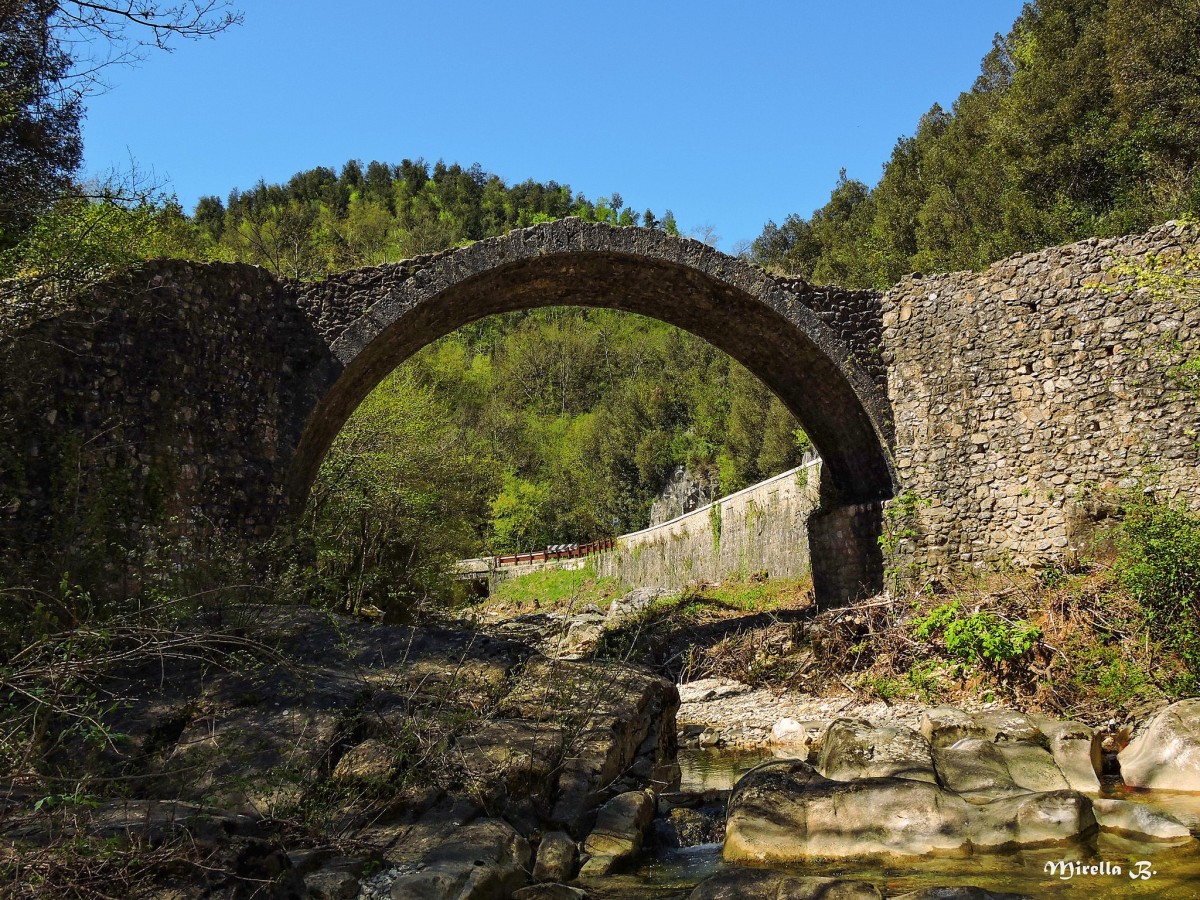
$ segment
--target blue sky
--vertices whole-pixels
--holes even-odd
[[[935,101],[948,105],[972,83],[995,32],[1006,32],[1023,5],[1019,0],[861,0],[723,3],[705,2],[419,2],[375,0],[244,0],[245,24],[212,40],[178,43],[173,54],[155,53],[137,67],[109,72],[111,90],[91,99],[84,129],[87,171],[95,173],[136,162],[166,181],[189,211],[200,196],[287,178],[298,170],[324,165],[338,168],[349,158],[398,162],[405,157],[480,165],[508,180],[556,180],[592,197],[618,192],[637,209],[673,210],[683,230],[711,223],[726,249],[757,235],[766,221],[797,212],[807,215],[826,200],[840,170],[873,185],[898,135],[912,133],[920,115]]]

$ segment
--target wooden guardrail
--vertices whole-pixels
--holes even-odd
[[[616,541],[612,537],[581,544],[552,545],[540,550],[498,556],[494,557],[496,567],[516,565],[553,560],[579,558],[613,549]]]

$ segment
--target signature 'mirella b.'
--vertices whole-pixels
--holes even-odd
[[[1077,876],[1086,877],[1100,876],[1117,877],[1125,875],[1134,880],[1149,880],[1156,872],[1149,861],[1138,861],[1130,864],[1127,871],[1121,865],[1105,861],[1093,863],[1083,863],[1075,861],[1060,860],[1046,862],[1044,868],[1046,874],[1055,875],[1062,880],[1069,880]]]

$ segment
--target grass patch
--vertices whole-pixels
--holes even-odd
[[[598,606],[604,605],[623,592],[616,579],[597,575],[593,564],[580,569],[568,570],[549,568],[501,581],[485,602],[487,606],[499,606],[517,610],[536,609],[556,609],[594,604]]]

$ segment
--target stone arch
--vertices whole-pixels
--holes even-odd
[[[568,219],[527,228],[451,251],[300,284],[247,265],[158,260],[99,285],[62,307],[5,306],[0,316],[0,559],[36,555],[41,547],[93,546],[100,570],[119,568],[104,546],[137,547],[152,534],[229,535],[253,541],[269,536],[280,519],[301,510],[320,463],[349,414],[388,372],[423,345],[477,318],[512,310],[553,305],[603,306],[652,316],[695,333],[743,363],[795,412],[824,459],[822,508],[807,525],[818,598],[840,598],[880,584],[881,564],[877,543],[881,501],[895,493],[891,418],[880,346],[882,316],[878,294],[814,288],[798,280],[777,278],[695,241],[645,229],[609,227]]]
[[[854,339],[862,318],[837,332],[837,314],[828,301],[830,295],[794,279],[775,279],[760,269],[698,242],[642,228],[617,228],[567,219],[520,230],[458,249],[391,266],[340,275],[312,287],[298,300],[325,338],[337,363],[306,421],[287,477],[291,508],[301,508],[321,462],[338,431],[365,396],[402,361],[428,343],[478,318],[514,310],[560,305],[606,307],[650,316],[690,331],[735,358],[779,396],[804,427],[825,463],[824,487],[834,505],[874,504],[893,496],[896,482],[891,450],[892,426],[885,388],[857,361],[878,350]]]

